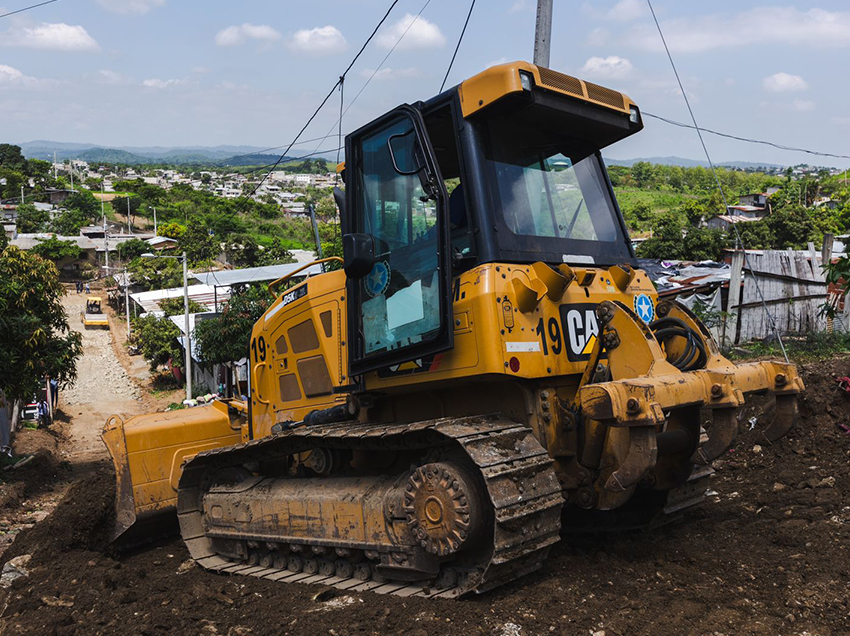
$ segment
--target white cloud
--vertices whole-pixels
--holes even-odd
[[[19,70],[10,66],[0,64],[0,86],[32,86],[38,84],[38,79],[25,75]]]
[[[374,80],[390,80],[414,78],[421,77],[422,73],[418,68],[413,67],[396,69],[390,68],[385,68],[381,69],[376,72],[372,69],[363,69],[360,73],[361,77],[368,79],[375,73]]]
[[[835,116],[830,119],[831,123],[839,125],[850,125],[850,116]]]
[[[289,43],[290,49],[303,53],[315,55],[330,55],[342,52],[347,48],[348,44],[345,38],[339,29],[332,25],[310,29],[302,29],[295,32]]]
[[[130,83],[129,79],[122,75],[121,73],[109,70],[99,70],[98,76],[102,82],[111,85],[122,85]]]
[[[206,74],[211,72],[211,69],[207,67],[201,66],[196,66],[191,69],[191,72],[197,74]]]
[[[620,0],[613,8],[608,11],[607,16],[610,19],[622,22],[631,21],[641,17],[647,12],[647,8],[646,3],[642,0]]]
[[[516,0],[511,6],[508,10],[508,13],[512,13],[519,12],[523,11],[531,6],[528,0]]]
[[[602,46],[608,42],[610,35],[609,31],[606,28],[598,27],[590,31],[590,32],[587,36],[585,43],[590,46]]]
[[[810,100],[795,99],[791,105],[791,109],[796,112],[809,112],[815,109],[815,102]]]
[[[146,13],[155,7],[163,6],[166,0],[98,0],[99,4],[106,9],[115,13],[124,14],[133,14],[140,15]]]
[[[793,92],[804,91],[808,89],[808,84],[801,76],[793,75],[784,72],[780,72],[773,75],[766,77],[762,81],[762,85],[764,89],[770,92]]]
[[[581,69],[582,73],[588,76],[606,79],[621,79],[627,77],[633,73],[634,69],[632,62],[628,59],[617,56],[609,56],[604,58],[600,57],[592,57],[587,60]]]
[[[850,46],[850,12],[832,12],[817,8],[801,11],[793,7],[772,7],[768,6],[748,10],[735,15],[714,15],[666,20],[662,25],[668,45],[675,52],[694,53],[723,48],[735,48],[748,45],[780,44],[813,48],[843,47]],[[654,25],[635,26],[623,39],[622,43],[645,50],[662,51],[663,46]],[[757,25],[759,36],[753,39],[742,35],[742,25],[750,27]]]
[[[383,30],[377,37],[377,43],[384,48],[391,49],[402,37],[404,38],[398,46],[399,50],[408,50],[441,47],[446,43],[446,39],[437,25],[424,18],[407,13],[400,20]]]
[[[100,48],[98,44],[89,34],[84,27],[77,25],[70,25],[63,23],[42,23],[36,26],[8,30],[4,36],[0,36],[0,44],[19,47],[50,50],[69,51],[96,51]]]
[[[268,25],[255,25],[248,23],[244,23],[241,25],[235,25],[227,27],[218,32],[215,37],[215,44],[222,47],[240,45],[251,39],[261,41],[270,42],[279,40],[282,36],[277,30]]]
[[[174,85],[180,84],[182,80],[174,79],[163,80],[161,79],[153,78],[151,79],[147,79],[142,82],[142,85],[149,88],[160,89],[164,89]]]

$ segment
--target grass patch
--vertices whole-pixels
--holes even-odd
[[[807,362],[828,359],[837,354],[850,353],[850,335],[846,332],[842,331],[833,333],[823,332],[810,333],[804,336],[784,336],[783,343],[789,358],[796,362]],[[782,358],[782,351],[775,339],[769,341],[756,341],[735,346],[729,353],[729,358],[742,360],[773,356]]]
[[[687,195],[679,193],[637,189],[632,188],[614,187],[616,197],[621,208],[631,208],[641,203],[647,203],[654,213],[658,213],[668,211],[679,207],[685,200],[698,198],[693,195]]]

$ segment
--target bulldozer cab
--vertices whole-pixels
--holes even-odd
[[[86,314],[102,314],[102,299],[99,297],[91,296],[86,299]]]
[[[452,277],[484,263],[534,263],[603,266],[634,263],[634,254],[600,154],[602,148],[642,129],[638,108],[625,96],[614,91],[590,97],[591,85],[545,69],[521,62],[497,66],[426,102],[402,106],[352,133],[346,140],[346,195],[343,228],[349,286],[350,368],[352,376],[452,348]]]

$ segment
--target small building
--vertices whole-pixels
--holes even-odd
[[[150,245],[152,249],[159,250],[170,250],[175,249],[178,245],[178,241],[173,238],[161,236],[156,236],[145,241]]]
[[[75,190],[63,189],[46,189],[45,192],[51,205],[60,205],[71,195],[75,193]]]
[[[715,229],[729,230],[734,224],[750,222],[761,220],[762,217],[750,217],[735,215],[720,215],[713,217],[706,222],[708,228]]]
[[[758,220],[763,218],[765,211],[764,207],[749,205],[734,205],[727,207],[728,215],[742,217],[753,220]]]
[[[740,206],[751,206],[764,209],[766,207],[768,194],[764,193],[753,193],[739,196],[738,202]]]

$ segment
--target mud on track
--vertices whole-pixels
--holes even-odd
[[[850,632],[850,434],[838,425],[850,426],[850,398],[837,390],[832,377],[850,372],[850,359],[843,358],[802,368],[808,391],[801,403],[801,422],[789,437],[772,446],[756,447],[758,429],[744,432],[736,448],[716,464],[717,473],[710,486],[717,493],[679,522],[651,532],[570,536],[554,547],[543,571],[482,596],[455,602],[346,593],[317,586],[280,585],[247,577],[225,577],[187,566],[187,552],[178,539],[119,557],[109,554],[102,543],[112,504],[111,476],[105,469],[72,488],[65,500],[47,520],[20,534],[3,559],[31,553],[30,574],[0,594],[0,634],[319,634],[337,636],[352,634],[522,634],[689,635],[788,634],[836,636]],[[767,419],[758,403],[746,415]]]

